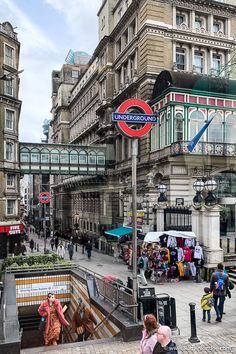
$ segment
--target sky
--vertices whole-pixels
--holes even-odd
[[[19,98],[22,102],[19,130],[19,138],[21,142],[41,142],[41,138],[44,138],[42,126],[44,119],[51,119],[51,76],[52,70],[60,70],[65,61],[66,56],[69,50],[78,51],[84,51],[92,55],[98,43],[98,22],[97,13],[102,3],[102,0],[0,0],[1,9],[0,12],[0,23],[7,21],[11,23],[18,35],[18,39],[21,43],[19,69],[24,69],[24,71],[20,76],[20,89]]]

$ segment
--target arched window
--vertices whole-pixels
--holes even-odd
[[[64,164],[68,164],[69,162],[69,154],[67,150],[62,150],[60,153],[60,163]]]
[[[151,133],[150,139],[151,151],[153,151],[157,149],[158,149],[158,140],[159,124],[157,123],[155,124],[153,124],[152,129],[150,135]]]
[[[231,114],[226,117],[225,132],[225,142],[228,143],[236,143],[236,114]]]
[[[208,134],[208,142],[223,142],[223,130],[222,117],[220,113],[212,113],[208,118],[209,121],[212,117],[214,117],[207,130]]]
[[[175,126],[174,137],[174,141],[182,141],[184,137],[183,132],[183,125],[184,121],[183,114],[181,112],[177,112],[175,116]]]
[[[105,156],[103,152],[99,152],[97,156],[97,164],[100,165],[105,165]]]
[[[92,165],[96,164],[96,155],[94,151],[90,151],[89,153],[89,157],[88,162],[90,164],[94,164]]]
[[[78,152],[76,150],[72,150],[70,153],[70,164],[78,164]]]
[[[193,137],[197,134],[204,124],[205,123],[205,119],[204,115],[201,111],[197,110],[191,112],[190,116],[189,133],[189,140],[193,139]],[[205,139],[205,134],[207,133],[204,133],[200,140],[200,141],[204,141]]]
[[[43,163],[48,164],[49,162],[49,150],[47,149],[42,149],[41,152],[41,163]]]
[[[160,148],[163,148],[165,145],[165,115],[163,112],[160,117]]]
[[[80,151],[79,154],[79,164],[87,164],[87,153],[84,151]]]
[[[59,162],[59,151],[55,149],[51,150],[51,163],[53,163],[58,164]]]
[[[30,153],[31,153],[31,162],[34,163],[39,163],[40,159],[40,154],[39,149],[35,148],[33,148]]]
[[[21,148],[23,149],[20,149],[20,158],[21,162],[29,162],[29,149],[25,148]]]

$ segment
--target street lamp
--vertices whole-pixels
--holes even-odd
[[[206,206],[212,206],[216,204],[217,200],[216,196],[214,195],[214,191],[215,191],[217,187],[217,182],[212,178],[208,178],[210,179],[203,178],[203,180],[201,179],[197,179],[193,184],[193,188],[196,192],[196,194],[194,198],[193,199],[193,204],[196,206],[200,206],[201,203],[204,202]],[[203,198],[202,193],[205,190],[208,194],[205,199]]]
[[[208,205],[215,205],[217,201],[216,198],[217,197],[213,194],[217,187],[217,182],[212,178],[211,178],[207,180],[204,185],[205,189],[208,191],[208,195],[205,199],[205,204]]]
[[[196,192],[196,194],[194,198],[193,199],[193,203],[196,205],[201,204],[203,202],[203,198],[201,194],[204,189],[204,182],[202,180],[198,179],[193,183],[193,188]]]
[[[157,190],[160,194],[160,196],[158,198],[158,203],[166,202],[167,200],[167,198],[165,194],[167,190],[167,187],[163,184],[158,185],[156,186]]]

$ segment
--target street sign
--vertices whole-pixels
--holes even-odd
[[[51,200],[51,194],[49,192],[45,191],[46,192],[41,192],[38,197],[39,201],[44,204],[49,203]]]
[[[113,115],[113,119],[117,124],[117,126],[123,135],[133,138],[139,138],[149,133],[152,127],[153,123],[157,123],[157,117],[153,114],[152,109],[145,101],[138,99],[128,99],[122,103],[119,107],[117,111]],[[132,107],[141,109],[145,114],[136,114],[126,113],[127,110]],[[144,124],[140,129],[136,129],[133,127],[128,126],[127,122],[132,123]]]
[[[129,113],[125,113],[123,114],[115,112],[112,114],[113,120],[113,121],[117,122],[118,121],[124,121],[128,123],[133,123],[137,124],[144,123],[157,123],[157,115],[152,114],[152,115],[139,114]]]

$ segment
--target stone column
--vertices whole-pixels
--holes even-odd
[[[158,206],[156,214],[156,219],[157,231],[164,231],[164,207]]]
[[[188,27],[190,27],[192,29],[196,28],[195,27],[195,12],[196,11],[192,10],[190,12],[190,19],[188,25],[187,23]]]
[[[213,33],[213,16],[214,15],[210,14],[208,16],[208,24],[207,28],[208,32]]]
[[[218,263],[223,261],[223,251],[220,247],[220,209],[218,205],[211,208],[203,206],[200,211],[201,217],[199,217],[199,223],[201,224],[199,227],[199,233],[200,231],[199,237],[203,246],[205,265],[206,268],[211,268],[215,267]]]

